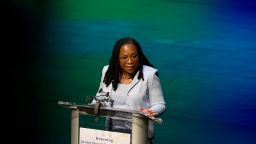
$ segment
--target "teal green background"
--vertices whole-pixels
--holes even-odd
[[[86,96],[94,96],[98,88],[101,74],[102,67],[108,63],[114,43],[118,39],[125,36],[132,36],[140,42],[145,53],[154,65],[158,68],[165,98],[168,109],[162,117],[164,121],[163,125],[156,125],[156,144],[164,143],[185,144],[254,144],[256,132],[256,50],[255,38],[256,34],[255,5],[253,1],[245,0],[226,1],[200,0],[131,0],[127,1],[109,0],[94,1],[84,0],[68,0],[54,1],[32,0],[28,1],[16,0],[9,3],[5,22],[8,45],[15,47],[6,51],[11,57],[5,60],[8,65],[7,86],[11,89],[10,97],[4,97],[4,101],[13,102],[19,106],[19,116],[12,118],[15,122],[19,121],[18,132],[22,133],[24,129],[28,129],[33,136],[36,143],[70,143],[70,111],[58,105],[58,101],[68,101],[82,104],[86,104]],[[104,119],[95,120],[95,116],[81,119],[81,126],[99,128],[104,128]]]

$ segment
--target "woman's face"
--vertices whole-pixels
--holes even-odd
[[[123,45],[120,49],[119,58],[120,66],[122,70],[123,74],[127,74],[130,75],[137,71],[139,64],[139,57],[136,46],[133,44],[127,44]]]

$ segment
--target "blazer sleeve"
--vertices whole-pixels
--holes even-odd
[[[104,84],[103,82],[105,75],[106,72],[108,68],[108,66],[104,66],[102,70],[101,78],[98,90],[96,94],[97,97],[99,94],[100,94]]]
[[[160,81],[159,77],[154,74],[149,78],[149,99],[151,107],[150,109],[151,109],[159,115],[161,115],[166,110],[166,106],[162,90]]]
[[[106,66],[104,66],[102,70],[100,83],[99,86],[99,87],[96,93],[96,96],[100,96],[101,94],[101,93],[104,83],[103,84],[104,77],[108,67]],[[91,104],[95,104],[96,102],[96,101],[94,98],[92,102],[91,103]]]

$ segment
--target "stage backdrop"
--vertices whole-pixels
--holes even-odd
[[[38,1],[24,1],[20,0],[12,3],[19,17],[21,10],[23,15],[19,20],[23,34],[29,34],[29,38],[37,37],[36,41],[26,41],[34,52],[32,54],[33,65],[35,68],[33,73],[34,91],[32,98],[37,102],[36,106],[37,120],[36,126],[40,143],[52,143],[70,144],[70,111],[59,106],[57,102],[61,100],[82,104],[86,104],[86,96],[94,96],[98,89],[102,67],[107,64],[111,55],[112,48],[116,40],[122,37],[129,36],[133,37],[140,42],[146,55],[159,71],[165,99],[167,104],[167,111],[162,117],[164,121],[162,125],[156,125],[156,144],[168,143],[177,144],[240,144],[244,143],[249,144],[256,143],[256,46],[255,42],[256,34],[256,8],[254,3],[248,0],[219,1],[213,0],[131,0],[128,1],[112,0],[91,1],[87,0]],[[93,116],[85,120],[85,126],[97,128],[104,128],[104,122],[101,118],[97,121]],[[21,50],[16,55],[28,53]]]

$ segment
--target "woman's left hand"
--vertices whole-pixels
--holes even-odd
[[[156,112],[155,112],[152,110],[148,108],[140,108],[141,113],[142,112],[146,115],[150,117],[155,117],[157,115]]]

